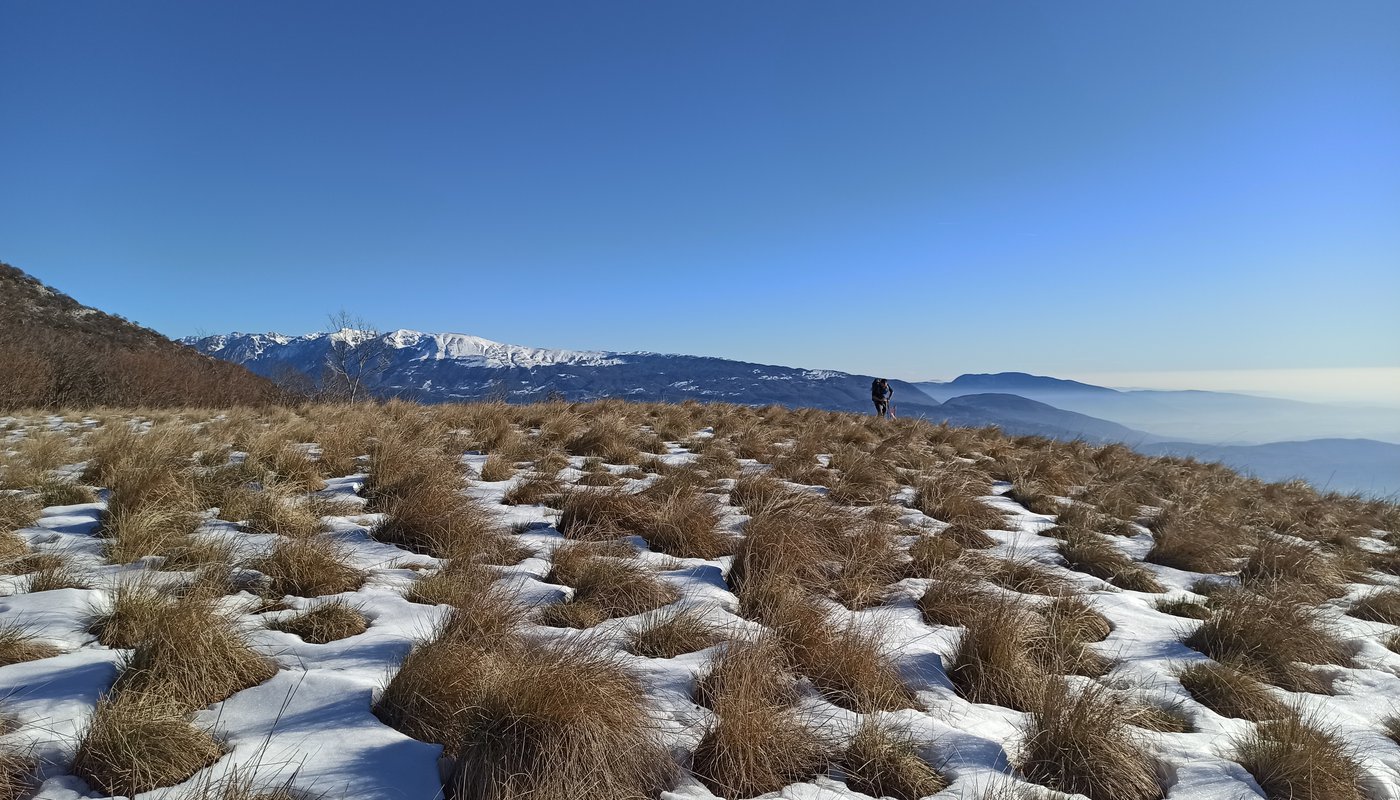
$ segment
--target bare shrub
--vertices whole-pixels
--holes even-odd
[[[1264,679],[1291,691],[1324,692],[1328,685],[1301,665],[1320,664],[1351,665],[1351,651],[1328,630],[1317,609],[1286,595],[1260,595],[1245,590],[1222,595],[1215,600],[1215,614],[1184,640],[1187,645],[1223,663],[1247,668]]]
[[[948,781],[920,756],[918,743],[905,732],[868,721],[857,730],[838,761],[847,775],[846,783],[853,790],[876,797],[892,797],[898,800],[914,800],[938,793],[948,786]]]
[[[1163,797],[1154,763],[1139,738],[1125,723],[1119,705],[1102,689],[1090,685],[1071,693],[1062,684],[1050,683],[1029,716],[1023,747],[1021,769],[1029,779],[1068,793],[1085,795],[1092,800],[1156,800]]]
[[[635,654],[651,658],[672,658],[682,654],[696,652],[719,644],[727,639],[724,627],[706,618],[701,608],[687,607],[666,615],[659,615],[630,633],[628,639],[629,650]]]
[[[562,644],[521,641],[508,648],[503,656],[508,667],[496,674],[490,691],[482,693],[465,712],[455,768],[448,782],[455,797],[467,800],[503,800],[550,797],[586,800],[642,800],[656,796],[674,782],[676,766],[655,735],[645,695],[637,679],[596,643],[576,639]]]
[[[1233,759],[1250,772],[1270,800],[1364,800],[1368,796],[1362,789],[1365,782],[1357,750],[1344,740],[1340,732],[1291,712],[1281,718],[1261,723],[1234,743]]]
[[[61,654],[63,650],[42,640],[18,622],[0,622],[0,667],[8,665],[47,658]]]
[[[1196,701],[1223,716],[1244,719],[1256,722],[1280,718],[1288,713],[1287,707],[1256,679],[1242,671],[1225,665],[1213,663],[1196,663],[1185,668],[1177,675],[1180,682]]]
[[[1131,559],[1104,537],[1094,532],[1067,527],[1063,532],[1063,539],[1058,549],[1070,568],[1099,578],[1121,588],[1141,592],[1158,593],[1165,590],[1151,573]]]
[[[342,599],[337,598],[319,604],[310,609],[288,619],[270,624],[268,628],[298,636],[308,643],[323,644],[363,633],[368,629],[368,622],[361,610]]]
[[[107,794],[129,796],[180,783],[216,761],[222,754],[220,746],[209,734],[188,721],[186,707],[156,693],[122,692],[99,701],[95,712],[79,740],[72,771],[91,785]]]

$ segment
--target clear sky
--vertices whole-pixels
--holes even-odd
[[[1228,2],[655,1],[619,2],[0,2],[0,257],[81,300],[174,335],[235,330],[307,333],[342,307],[387,329],[449,330],[537,346],[681,352],[917,378],[1006,370],[1058,375],[1349,374],[1400,366],[1400,4],[1391,0]]]

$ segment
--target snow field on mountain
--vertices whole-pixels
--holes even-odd
[[[222,751],[214,761],[172,785],[137,793],[137,797],[213,797],[237,780],[329,798],[433,798],[451,784],[460,754],[404,734],[374,712],[408,654],[441,634],[454,609],[407,599],[430,578],[481,580],[465,560],[479,557],[497,588],[524,608],[521,641],[584,644],[637,681],[646,699],[650,731],[675,763],[659,798],[714,799],[721,780],[692,766],[722,717],[697,691],[733,643],[777,637],[798,662],[793,717],[825,743],[821,765],[758,797],[865,798],[845,750],[867,723],[909,738],[915,758],[943,778],[934,798],[1059,797],[1033,784],[1025,760],[1032,712],[970,699],[955,664],[978,610],[966,625],[930,622],[936,588],[964,579],[984,606],[1002,599],[1034,620],[1060,598],[1076,598],[1107,622],[1107,635],[1073,641],[1069,659],[1089,675],[1033,674],[1041,683],[1103,693],[1115,703],[1166,710],[1189,731],[1120,730],[1149,758],[1159,797],[1218,799],[1270,796],[1237,757],[1237,743],[1269,724],[1218,714],[1182,685],[1181,670],[1213,660],[1182,642],[1205,623],[1157,610],[1162,601],[1212,602],[1219,620],[1235,592],[1296,592],[1286,558],[1259,572],[1261,536],[1291,558],[1314,550],[1349,567],[1331,590],[1301,601],[1347,649],[1346,664],[1291,665],[1279,681],[1315,682],[1326,691],[1265,690],[1308,720],[1329,728],[1354,754],[1356,797],[1400,798],[1400,750],[1384,727],[1400,692],[1400,656],[1390,649],[1396,626],[1345,614],[1359,601],[1400,583],[1384,571],[1392,566],[1395,508],[1256,485],[1198,465],[1132,460],[1132,467],[1182,491],[1126,516],[1106,513],[1092,523],[1098,535],[1162,591],[1136,591],[1072,568],[1063,554],[1070,503],[1124,507],[1109,486],[1055,473],[1070,457],[1111,464],[1117,452],[843,415],[713,406],[634,406],[613,402],[590,407],[325,409],[271,414],[108,415],[104,419],[8,418],[3,498],[57,497],[56,484],[90,485],[94,501],[47,506],[13,532],[23,547],[7,550],[0,588],[0,622],[62,652],[0,666],[0,714],[13,719],[0,744],[33,760],[36,798],[108,797],[74,773],[75,750],[99,702],[128,666],[133,649],[104,646],[91,630],[123,586],[151,581],[177,595],[221,570],[217,608],[243,631],[252,650],[276,663],[275,675],[189,713],[196,727],[210,731]],[[278,497],[282,509],[314,501],[324,513],[310,533],[273,514],[261,523],[203,506],[186,539],[115,564],[105,521],[116,490],[96,482],[88,446],[102,429],[132,423],[146,436],[169,430],[191,476],[228,471],[230,504],[299,483]],[[390,467],[395,430],[450,466],[449,481],[492,528],[473,547],[444,558],[445,538],[409,548],[406,522],[418,484],[375,483]],[[833,629],[873,635],[909,698],[852,699],[802,653],[824,652],[751,617],[799,622],[814,607]],[[743,549],[757,514],[780,543],[791,497],[814,499],[812,517],[870,534],[868,558],[809,573],[804,565],[759,568],[774,554]],[[570,497],[626,494],[657,505],[674,496],[710,509],[724,554],[677,555],[694,542],[659,537],[657,517],[603,519],[594,530],[569,517]],[[669,601],[638,613],[590,615],[583,588],[553,581],[570,546],[585,565],[617,562],[659,581]],[[271,593],[270,576],[253,568],[290,543],[323,542],[363,579],[355,589],[311,596]],[[1172,539],[1169,506],[1197,525],[1248,520],[1259,530],[1234,529],[1225,570],[1180,569],[1183,559],[1207,558]],[[635,636],[683,612],[705,621],[723,642],[664,659],[636,655]],[[364,616],[367,630],[318,645],[270,627],[340,599]],[[1289,528],[1259,504],[1236,516],[1223,492],[1187,510],[1189,494],[1214,481],[1300,508]],[[985,474],[985,492],[941,498],[946,520],[932,515],[941,475]],[[55,569],[35,556],[58,556],[75,586],[31,592],[37,576]],[[224,555],[188,569],[168,567],[195,543]],[[883,565],[893,570],[870,579],[862,570]],[[1128,474],[1103,466],[1091,477]],[[988,512],[996,525],[968,525]]]

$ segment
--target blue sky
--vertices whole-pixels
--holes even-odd
[[[451,330],[538,346],[682,352],[918,378],[1011,369],[1059,376],[1400,368],[1400,4],[1392,2],[515,2],[494,4],[341,2],[2,3],[0,7],[0,257],[77,298],[175,336],[222,330],[308,332],[342,307],[387,329]]]

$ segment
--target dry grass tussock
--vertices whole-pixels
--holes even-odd
[[[364,583],[367,573],[349,563],[349,550],[326,536],[303,539],[286,539],[278,542],[266,556],[250,562],[249,566],[265,575],[269,581],[264,594],[273,597],[291,595],[314,597],[355,591]]]
[[[1283,589],[1303,600],[1316,603],[1345,594],[1346,579],[1335,557],[1323,551],[1320,546],[1306,542],[1290,540],[1274,535],[1262,535],[1239,571],[1239,578],[1244,585],[1262,592]]]
[[[513,477],[516,471],[516,465],[498,453],[489,455],[480,468],[478,477],[483,482],[496,482],[508,480]]]
[[[1154,606],[1158,611],[1180,617],[1201,620],[1207,619],[1214,613],[1207,604],[1188,599],[1175,599],[1171,600],[1158,600]]]
[[[217,610],[212,599],[205,595],[191,594],[163,609],[156,609],[150,619],[133,624],[142,634],[125,664],[115,686],[116,693],[156,694],[188,709],[199,708],[224,699],[236,692],[267,680],[276,672],[275,663],[250,648],[245,632],[237,623]]]
[[[1179,673],[1178,679],[1195,700],[1220,715],[1257,722],[1280,718],[1288,713],[1287,707],[1264,685],[1244,671],[1221,664],[1203,662],[1190,665]]]
[[[65,589],[84,589],[91,588],[87,572],[67,558],[56,554],[35,554],[55,557],[31,575],[26,590],[32,593]]]
[[[15,622],[2,622],[0,626],[0,666],[4,666],[56,656],[62,653],[61,649],[43,640],[20,624]]]
[[[158,693],[124,691],[101,699],[78,743],[72,772],[107,794],[128,796],[181,783],[222,756],[222,749],[209,733],[189,722],[186,707]]]
[[[38,764],[29,751],[13,744],[0,744],[0,800],[19,800],[33,791],[36,782],[34,772]]]
[[[0,533],[7,533],[31,525],[39,519],[42,508],[41,504],[34,497],[20,493],[8,493],[0,492]]]
[[[290,485],[301,491],[320,491],[326,484],[322,464],[311,457],[305,447],[298,443],[285,440],[283,431],[273,430],[256,439],[248,450],[245,468],[265,482],[275,482]]]
[[[1063,528],[1061,541],[1058,550],[1070,568],[1097,577],[1123,589],[1160,594],[1165,589],[1149,571],[1130,558],[1105,537],[1093,531],[1076,528]]]
[[[225,494],[220,505],[221,518],[240,523],[243,528],[253,533],[272,533],[295,538],[311,537],[325,530],[322,519],[294,486],[282,483],[268,483],[258,489],[239,487]]]
[[[515,483],[503,496],[502,502],[507,505],[557,505],[564,489],[563,484],[555,477],[537,474]]]
[[[397,486],[391,494],[372,495],[372,503],[386,511],[389,517],[373,532],[376,539],[440,558],[457,558],[468,560],[500,552],[502,532],[485,509],[461,493],[461,487],[454,472],[426,474]]]
[[[1285,593],[1259,594],[1245,590],[1224,593],[1213,598],[1214,614],[1184,640],[1187,645],[1223,663],[1246,669],[1263,679],[1291,691],[1326,692],[1327,683],[1309,671],[1305,665],[1330,664],[1349,666],[1353,660],[1351,650],[1331,632],[1317,608]]]
[[[854,447],[848,446],[838,449],[832,456],[829,466],[837,471],[837,476],[830,484],[829,499],[839,503],[851,505],[869,505],[887,500],[897,484],[892,470],[884,459]]]
[[[992,582],[1007,589],[1026,594],[1049,595],[1065,595],[1073,592],[1073,585],[1045,565],[1031,558],[1013,555],[1004,558],[979,554],[970,554],[962,560],[968,566],[978,571]]]
[[[708,619],[702,608],[692,606],[681,608],[673,612],[659,614],[630,633],[628,637],[628,649],[635,654],[652,658],[670,658],[687,653],[697,652],[728,640],[726,626]]]
[[[985,474],[970,467],[947,465],[937,472],[923,477],[915,485],[916,494],[913,503],[914,507],[928,516],[955,525],[981,530],[1002,528],[1006,524],[1001,513],[978,498],[991,493],[990,481]]]
[[[1368,796],[1364,789],[1364,774],[1359,762],[1360,753],[1343,739],[1339,732],[1296,713],[1290,713],[1281,718],[1262,723],[1235,742],[1232,758],[1247,769],[1271,800],[1365,800]]]
[[[910,546],[908,550],[910,561],[906,569],[906,576],[920,578],[933,578],[940,574],[946,566],[954,562],[965,552],[963,547],[951,538],[933,534],[925,534],[919,536]]]
[[[881,630],[855,620],[843,623],[835,622],[814,598],[805,597],[796,590],[774,592],[763,615],[764,622],[774,629],[781,643],[801,672],[809,677],[816,688],[827,700],[839,706],[865,713],[920,707],[914,692],[903,679],[890,655],[886,651]]]
[[[1164,509],[1155,517],[1148,521],[1148,527],[1153,536],[1154,544],[1146,557],[1149,562],[1184,570],[1208,573],[1229,572],[1235,559],[1244,553],[1239,520],[1232,519],[1225,511],[1186,509],[1173,506]]]
[[[269,628],[298,636],[308,643],[323,644],[357,635],[366,631],[369,626],[368,621],[360,609],[342,599],[338,598],[320,603],[308,610],[281,621],[269,624]]]
[[[635,677],[620,665],[615,656],[595,643],[575,639],[565,644],[517,641],[503,653],[508,668],[495,675],[499,682],[467,711],[454,772],[449,781],[454,796],[468,800],[510,800],[514,798],[578,798],[582,800],[641,800],[654,797],[673,783],[677,767],[657,738],[644,692]]]
[[[594,555],[585,543],[569,543],[556,548],[552,562],[552,570],[545,580],[572,586],[575,592],[566,602],[544,607],[537,617],[542,624],[559,627],[589,628],[609,618],[630,616],[659,608],[680,599],[680,590],[658,578],[636,560]]]
[[[793,782],[824,772],[831,755],[831,748],[814,727],[804,721],[792,705],[797,696],[791,661],[782,647],[770,637],[753,642],[731,642],[713,664],[711,672],[698,684],[698,699],[717,713],[695,751],[691,769],[713,792],[726,797],[750,797],[778,790]]]
[[[1400,589],[1391,588],[1375,591],[1358,599],[1347,612],[1350,615],[1361,619],[1395,625],[1400,625]]]
[[[638,494],[618,490],[576,489],[565,493],[558,527],[563,534],[571,539],[600,540],[635,534],[646,540],[653,549],[680,558],[713,558],[733,552],[734,536],[717,529],[718,517],[717,504],[712,496],[702,494],[684,482],[668,482],[662,481]]]
[[[964,626],[982,609],[995,603],[999,596],[994,590],[989,589],[980,574],[958,563],[941,570],[917,602],[926,621],[933,625]]]
[[[892,797],[898,800],[918,800],[941,791],[948,785],[947,780],[932,766],[921,757],[918,742],[903,731],[876,723],[868,722],[859,728],[838,760],[846,776],[846,784],[856,791],[876,797]]]
[[[1158,778],[1155,764],[1140,739],[1126,723],[1120,707],[1104,689],[1090,685],[1072,692],[1057,682],[1051,682],[1039,698],[1027,724],[1020,765],[1021,771],[1031,780],[1064,792],[1082,794],[1093,800],[1156,800],[1164,796]]]

